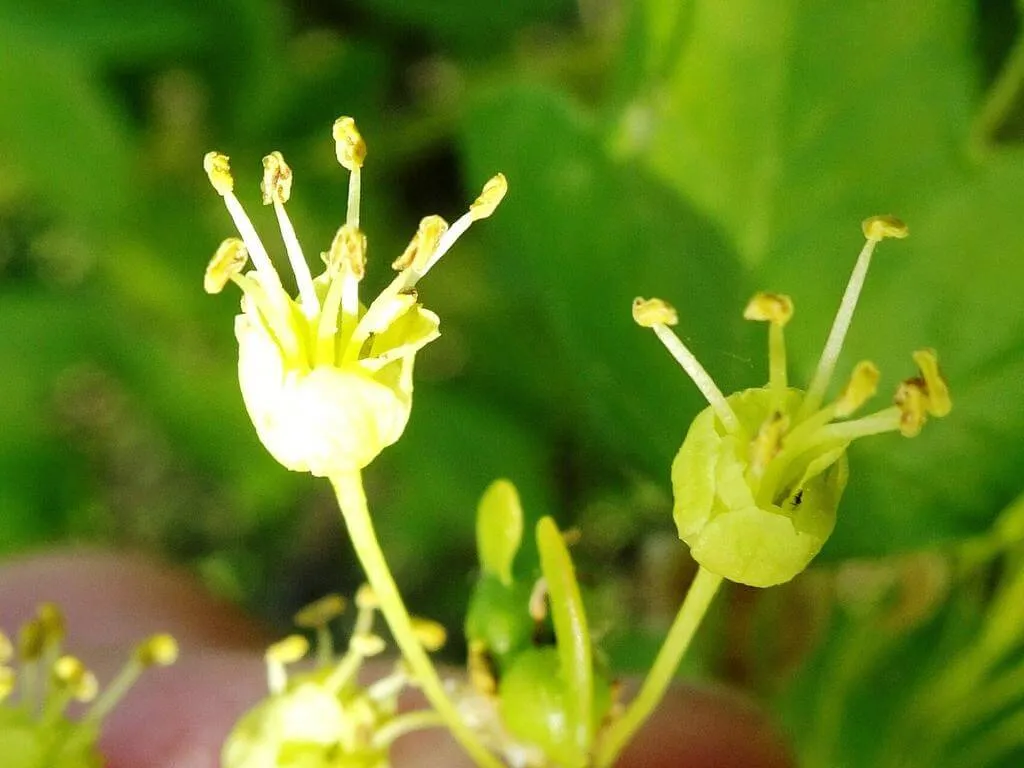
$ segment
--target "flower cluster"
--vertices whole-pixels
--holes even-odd
[[[104,762],[96,746],[102,722],[147,667],[169,665],[176,660],[178,651],[175,640],[166,634],[154,635],[138,645],[129,661],[113,681],[101,691],[95,675],[76,657],[62,652],[66,624],[60,610],[52,603],[42,603],[36,616],[21,626],[16,645],[0,631],[0,743],[4,766],[8,768],[101,768]],[[66,712],[73,701],[90,705],[79,721],[68,719]]]
[[[291,194],[292,172],[279,151],[263,158],[262,203],[273,206],[298,288],[297,299],[288,294],[264,246],[234,193],[234,183],[227,156],[212,151],[204,157],[204,167],[213,187],[222,197],[241,237],[223,241],[205,272],[204,287],[210,294],[219,292],[231,281],[243,291],[242,310],[234,329],[239,345],[239,381],[245,405],[262,442],[281,465],[325,477],[360,470],[402,435],[411,411],[413,362],[416,352],[438,336],[439,318],[418,302],[415,286],[473,222],[490,216],[506,193],[506,181],[500,173],[488,181],[468,211],[450,226],[439,216],[425,216],[405,252],[392,264],[399,274],[368,307],[360,303],[358,286],[365,273],[367,240],[359,225],[361,174],[367,148],[351,117],[337,119],[333,129],[338,162],[350,172],[347,218],[322,256],[324,271],[314,279],[285,208]],[[254,270],[244,271],[251,258]]]
[[[367,585],[356,593],[357,615],[346,653],[336,658],[329,623],[343,612],[346,603],[340,596],[330,595],[301,610],[294,619],[299,627],[315,631],[318,640],[313,669],[288,677],[285,666],[303,660],[311,648],[303,635],[291,635],[269,647],[266,657],[270,695],[241,718],[226,741],[222,753],[223,768],[273,768],[290,764],[310,768],[387,768],[389,748],[397,738],[413,730],[440,725],[440,718],[430,710],[398,713],[398,696],[408,685],[416,683],[400,661],[390,674],[365,687],[357,679],[364,661],[385,651],[385,640],[372,632],[378,599]],[[447,639],[443,628],[435,622],[417,618],[414,625],[420,641],[429,650],[438,650]]]

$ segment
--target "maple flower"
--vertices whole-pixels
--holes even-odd
[[[302,660],[309,652],[309,643],[303,635],[291,635],[270,646],[265,654],[270,695],[240,718],[222,748],[223,768],[281,768],[300,765],[309,768],[388,768],[390,745],[399,737],[413,731],[443,724],[434,711],[422,710],[399,713],[398,696],[415,681],[400,661],[392,673],[364,687],[357,678],[364,661],[385,651],[386,642],[372,631],[378,603],[375,593],[365,584],[356,594],[358,613],[346,653],[336,657],[328,624],[345,610],[345,602],[339,595],[327,595],[296,614],[296,625],[317,633],[316,661],[313,669],[289,676],[285,666]],[[447,640],[442,626],[427,619],[415,619],[414,630],[427,650],[438,650]]]
[[[103,720],[128,691],[144,670],[154,666],[166,666],[177,660],[178,648],[173,638],[164,634],[155,635],[140,643],[118,675],[102,691],[94,674],[76,657],[63,652],[65,625],[62,613],[53,603],[42,603],[36,616],[22,625],[16,644],[0,631],[0,751],[4,768],[101,768],[105,763],[96,746]],[[90,704],[81,718],[72,721],[67,715],[67,709],[74,702]]]
[[[414,354],[439,335],[439,318],[418,302],[415,285],[475,221],[491,216],[508,188],[501,173],[489,180],[468,211],[450,226],[438,215],[424,218],[406,250],[393,265],[399,275],[367,306],[360,302],[358,286],[365,273],[367,241],[359,226],[361,171],[367,148],[351,117],[341,117],[333,125],[338,162],[350,172],[347,218],[322,256],[324,271],[314,279],[285,208],[291,194],[292,172],[279,151],[263,158],[262,203],[273,206],[299,293],[295,299],[286,291],[269,255],[233,191],[234,183],[227,156],[212,151],[205,156],[203,165],[214,188],[222,197],[242,239],[229,238],[221,244],[205,272],[204,289],[217,294],[231,281],[243,291],[242,311],[236,318],[235,331],[239,346],[239,381],[245,405],[259,437],[271,454],[288,469],[327,477],[360,470],[402,435],[411,411]],[[244,271],[251,258],[254,270]]]
[[[866,242],[858,259],[813,378],[806,392],[788,386],[783,329],[794,312],[788,296],[759,292],[746,307],[745,318],[769,323],[769,385],[724,396],[706,371],[669,327],[677,323],[677,312],[661,299],[636,299],[633,308],[634,319],[642,326],[651,327],[711,404],[693,422],[672,465],[675,519],[680,537],[690,546],[693,557],[709,572],[740,583],[764,587],[788,581],[804,569],[829,537],[835,525],[836,511],[848,478],[847,448],[854,439],[895,430],[909,437],[918,434],[929,416],[942,417],[950,412],[951,400],[934,351],[921,349],[912,355],[921,373],[897,386],[893,405],[867,416],[850,419],[876,391],[880,373],[868,360],[856,364],[848,383],[835,400],[823,404],[876,245],[884,238],[906,238],[907,225],[891,216],[875,216],[862,223]]]

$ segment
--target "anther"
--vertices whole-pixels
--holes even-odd
[[[204,156],[203,165],[210,182],[218,194],[222,196],[229,194],[233,191],[233,178],[231,174],[228,156],[212,150]]]
[[[265,658],[269,663],[280,664],[290,664],[298,661],[305,657],[309,650],[309,644],[306,638],[300,635],[289,635],[283,639],[270,645],[265,652]]]
[[[835,415],[840,418],[844,418],[852,414],[876,393],[880,374],[879,368],[869,361],[862,361],[856,365],[849,381],[835,404]]]
[[[469,210],[473,221],[479,221],[492,215],[507,193],[507,180],[503,174],[498,173],[486,182],[480,194],[471,205]]]
[[[358,589],[355,596],[355,600],[357,607],[361,610],[376,610],[380,604],[375,592],[369,584],[363,584]]]
[[[344,269],[357,280],[361,280],[365,273],[367,238],[357,227],[345,224],[337,232],[328,251],[323,256],[325,263],[331,271],[340,272]]]
[[[356,127],[354,119],[350,117],[344,116],[337,119],[333,125],[332,135],[336,143],[336,155],[339,163],[349,171],[355,171],[363,166],[367,150],[365,143]]]
[[[768,464],[778,453],[782,449],[783,437],[788,429],[790,421],[788,416],[776,410],[760,427],[758,433],[751,444],[750,451],[751,457],[750,461],[751,467],[755,475],[761,475]]]
[[[782,326],[786,325],[792,317],[794,310],[793,302],[789,296],[783,294],[760,292],[753,297],[744,310],[743,317],[748,320],[768,322]]]
[[[441,216],[431,215],[421,219],[418,229],[403,253],[392,264],[392,268],[400,271],[411,268],[420,272],[428,264],[442,237],[448,228],[448,224]]]
[[[14,691],[16,683],[16,676],[14,670],[8,667],[0,666],[0,704]]]
[[[656,325],[676,325],[678,321],[678,315],[674,307],[663,300],[658,298],[645,299],[637,296],[632,303],[632,315],[635,322],[640,326],[650,328]]]
[[[375,656],[383,652],[386,648],[386,642],[380,637],[373,634],[361,634],[353,636],[350,640],[349,647],[351,651],[359,656],[366,658]]]
[[[243,241],[238,238],[227,238],[220,245],[208,265],[204,277],[204,290],[209,294],[220,293],[232,277],[241,274],[248,262],[248,251]]]
[[[413,632],[427,651],[432,652],[439,650],[444,646],[447,640],[447,636],[445,628],[439,623],[432,620],[416,617],[412,617],[411,621]]]
[[[266,156],[262,160],[264,171],[261,183],[262,201],[264,205],[269,205],[276,201],[282,204],[286,203],[290,197],[292,181],[292,171],[278,150]]]
[[[178,658],[179,649],[176,641],[170,634],[157,634],[148,638],[139,644],[135,650],[135,659],[144,667],[160,666],[164,667],[173,664]]]
[[[72,656],[63,656],[54,663],[53,672],[54,679],[60,687],[70,692],[75,699],[81,702],[87,702],[94,699],[99,688],[95,677],[80,660]]]
[[[19,654],[23,661],[30,662],[39,659],[43,652],[46,640],[44,628],[38,619],[33,619],[22,625],[19,635]]]
[[[938,360],[936,352],[930,349],[914,351],[913,360],[918,366],[924,379],[927,396],[927,409],[929,414],[936,417],[944,417],[950,413],[952,406],[948,386],[938,367]]]
[[[316,629],[325,626],[344,612],[346,605],[345,599],[340,595],[331,593],[319,599],[299,610],[294,617],[295,624],[301,628]]]
[[[894,399],[894,404],[900,409],[900,417],[899,430],[904,437],[913,437],[919,434],[927,418],[927,395],[925,381],[920,378],[912,378],[901,383],[897,389]]]
[[[862,221],[862,230],[865,237],[870,240],[879,241],[886,238],[904,239],[909,235],[909,229],[903,221],[893,215],[877,215]]]

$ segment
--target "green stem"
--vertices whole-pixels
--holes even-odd
[[[479,766],[486,768],[502,768],[501,764],[486,748],[464,722],[455,706],[446,693],[435,667],[416,636],[408,613],[376,537],[368,509],[360,473],[356,471],[349,474],[342,474],[330,478],[353,545],[393,636],[423,693],[440,716],[454,737]]]
[[[602,768],[613,765],[621,751],[658,705],[666,692],[690,643],[722,581],[722,577],[712,573],[701,567],[691,585],[653,665],[636,697],[630,702],[622,716],[607,731],[598,750],[596,766]]]

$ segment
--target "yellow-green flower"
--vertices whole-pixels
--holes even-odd
[[[880,373],[868,360],[857,364],[845,389],[829,404],[822,405],[876,245],[883,239],[907,237],[907,227],[892,216],[877,216],[864,221],[865,244],[853,272],[811,384],[806,392],[788,387],[783,330],[794,312],[790,297],[766,293],[757,294],[746,307],[745,318],[769,323],[769,385],[725,397],[687,348],[668,327],[677,323],[676,311],[660,299],[637,299],[632,310],[637,323],[652,328],[711,404],[694,421],[673,463],[674,515],[680,537],[689,544],[693,557],[708,571],[736,582],[766,587],[787,581],[805,568],[831,534],[848,474],[846,451],[853,439],[897,430],[907,437],[917,435],[928,416],[946,416],[952,403],[933,350],[919,350],[912,355],[921,375],[904,381],[896,390],[893,406],[861,418],[849,419],[875,392]]]
[[[0,763],[6,768],[102,768],[104,761],[96,746],[102,721],[145,669],[154,665],[165,666],[174,662],[178,653],[175,641],[169,635],[155,635],[139,645],[126,665],[115,679],[101,692],[96,678],[78,658],[62,653],[65,630],[63,616],[55,604],[43,603],[36,616],[21,627],[16,646],[0,631]],[[92,703],[79,720],[70,720],[65,712],[72,702]]]
[[[287,468],[324,476],[360,470],[402,435],[410,414],[413,364],[416,352],[438,336],[438,317],[418,303],[415,285],[474,222],[490,216],[506,193],[506,181],[500,174],[489,180],[478,198],[450,228],[439,215],[424,218],[406,251],[393,264],[399,275],[368,307],[360,303],[358,285],[365,271],[366,238],[359,227],[360,177],[367,149],[351,117],[337,119],[333,131],[339,163],[350,172],[347,219],[322,257],[325,270],[314,279],[284,207],[291,193],[292,172],[278,151],[263,158],[263,204],[273,205],[298,289],[298,297],[289,296],[254,228],[235,195],[227,156],[208,152],[203,163],[213,187],[223,198],[242,239],[225,239],[207,268],[203,287],[216,294],[231,280],[243,290],[242,313],[237,316],[235,331],[239,346],[239,381],[245,405],[260,438],[272,455]],[[243,272],[250,258],[255,269]]]
[[[289,677],[284,666],[302,660],[309,652],[309,643],[302,635],[292,635],[269,647],[266,654],[270,695],[241,718],[225,742],[222,752],[223,768],[283,768],[288,765],[309,768],[388,768],[390,745],[402,735],[418,729],[441,725],[440,717],[428,709],[399,714],[398,697],[412,681],[403,664],[398,663],[392,674],[364,687],[357,678],[364,660],[379,654],[386,648],[383,640],[371,631],[378,600],[370,588],[365,586],[356,595],[358,614],[347,652],[336,659],[328,623],[343,611],[346,603],[340,596],[330,595],[303,609],[295,618],[299,626],[317,631],[318,645],[314,669]],[[420,619],[413,624],[420,641],[429,650],[438,650],[446,640],[444,629],[436,622]]]

